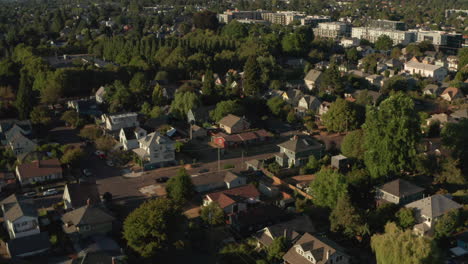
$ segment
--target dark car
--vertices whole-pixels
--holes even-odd
[[[197,172],[199,173],[204,173],[209,172],[209,169],[202,169]]]
[[[164,183],[168,181],[170,179],[167,177],[159,177],[161,178],[157,178],[156,181],[156,182],[160,183]]]

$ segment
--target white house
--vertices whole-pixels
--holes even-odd
[[[429,64],[421,63],[413,61],[409,61],[404,64],[404,70],[409,73],[412,74],[418,74],[422,76],[423,77],[430,77],[440,82],[445,78],[447,74],[447,70],[443,67]]]
[[[175,162],[175,144],[172,140],[165,136],[161,135],[157,132],[153,132],[138,140],[140,146],[132,151],[137,154],[141,161],[144,169],[154,169],[154,168],[166,166]]]
[[[4,199],[1,203],[1,207],[3,212],[4,218],[4,223],[5,227],[8,232],[11,239],[12,239],[39,234],[40,232],[38,221],[37,210],[33,203],[33,200],[18,200],[15,194],[13,194]]]
[[[139,147],[139,140],[147,136],[147,131],[140,127],[132,128],[134,127],[129,127],[127,128],[122,128],[120,131],[119,136],[119,140],[122,145],[124,150],[131,150]]]
[[[307,74],[304,79],[306,85],[309,90],[311,90],[318,89],[320,85],[320,82],[322,78],[322,73],[321,71],[312,69]]]
[[[104,114],[101,116],[102,122],[103,122],[106,129],[110,131],[117,131],[123,128],[131,127],[135,127],[139,126],[139,122],[137,119],[137,113],[131,112],[129,113],[114,114],[112,115]]]
[[[96,91],[95,96],[95,98],[97,103],[103,103],[104,101],[105,92],[105,88],[106,87],[102,86]]]

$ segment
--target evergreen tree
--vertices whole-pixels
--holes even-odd
[[[215,81],[213,76],[213,72],[211,70],[207,70],[205,73],[203,81],[202,91],[203,95],[209,97],[214,95],[215,93]]]
[[[257,57],[251,56],[247,59],[247,61],[244,67],[244,79],[243,84],[244,94],[248,96],[254,96],[258,94],[261,90],[261,80],[260,82],[261,74],[261,70],[256,58]]]
[[[394,95],[382,102],[379,108],[369,108],[366,117],[366,122],[363,127],[365,131],[365,147],[367,151],[364,155],[364,161],[372,177],[375,178],[384,177],[398,174],[404,170],[412,169],[416,156],[417,152],[416,148],[420,137],[420,120],[414,108],[414,104],[411,98],[401,93]]]
[[[342,231],[346,236],[351,237],[358,235],[362,235],[367,229],[361,216],[354,207],[351,203],[349,196],[345,194],[338,199],[336,207],[332,211],[330,215],[331,230],[335,232]]]
[[[32,83],[28,74],[25,70],[21,70],[20,77],[20,82],[18,91],[15,103],[15,105],[18,111],[19,117],[21,120],[28,119],[33,108],[34,101],[34,97],[32,89]]]

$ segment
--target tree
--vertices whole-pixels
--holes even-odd
[[[153,90],[152,95],[152,103],[156,106],[161,106],[165,105],[165,100],[166,102],[164,95],[162,87],[158,84],[156,84]]]
[[[204,75],[202,90],[203,95],[206,96],[213,96],[215,93],[215,82],[214,78],[213,73],[211,70],[207,70]]]
[[[16,98],[15,105],[18,111],[19,118],[23,120],[29,118],[31,112],[34,105],[34,95],[32,89],[32,83],[28,74],[25,70],[21,70],[20,75],[20,79],[19,86]]]
[[[92,125],[88,126],[86,126],[80,130],[79,135],[81,137],[90,140],[95,140],[102,136],[102,131],[99,127]]]
[[[391,49],[393,45],[393,40],[387,35],[380,35],[375,43],[375,45],[376,49],[381,50],[382,50],[386,51]]]
[[[68,110],[63,113],[61,117],[61,120],[65,122],[69,125],[73,127],[74,127],[78,126],[79,116],[77,112],[73,110]]]
[[[316,172],[319,168],[320,165],[319,162],[314,155],[310,155],[307,164],[302,168],[301,169],[301,174],[308,174]]]
[[[316,205],[324,207],[335,208],[338,198],[347,193],[347,185],[346,180],[344,176],[338,172],[329,168],[322,168],[316,175],[315,180],[311,182],[310,187],[309,194],[315,197],[313,201]]]
[[[237,21],[238,20],[233,20],[224,26],[222,32],[225,36],[235,39],[240,39],[246,37],[248,34],[248,29],[246,25]]]
[[[218,204],[212,202],[206,206],[203,206],[201,209],[200,215],[203,221],[212,226],[220,225],[224,223],[224,213],[223,209],[220,208]]]
[[[409,88],[408,80],[405,77],[396,75],[398,76],[394,76],[385,81],[383,86],[382,88],[382,92],[385,93],[389,93],[392,91],[407,91]]]
[[[194,14],[192,18],[194,26],[197,28],[201,29],[205,29],[216,30],[218,27],[219,22],[216,16],[216,13],[206,10],[204,11],[198,12]]]
[[[280,260],[282,260],[282,258],[286,253],[289,248],[289,244],[285,236],[279,236],[274,239],[271,244],[267,249],[268,257],[269,262],[276,262]]]
[[[52,120],[50,111],[49,110],[46,105],[38,105],[33,108],[30,114],[30,119],[33,124],[41,124],[46,126],[50,124]]]
[[[361,160],[364,158],[365,149],[364,145],[365,139],[364,131],[362,130],[354,130],[356,131],[352,131],[345,136],[341,144],[341,151],[343,155],[349,158],[353,158]]]
[[[329,110],[322,117],[327,130],[337,132],[342,132],[357,129],[359,128],[363,121],[363,114],[359,110],[356,105],[344,99],[339,98],[334,102],[332,103]]]
[[[352,47],[346,51],[346,57],[349,62],[353,63],[357,63],[359,58],[359,53],[355,47]]]
[[[402,54],[401,49],[397,48],[399,47],[394,47],[391,52],[391,58],[395,59],[399,59]]]
[[[180,168],[176,176],[171,178],[166,185],[166,189],[168,197],[172,199],[179,204],[183,204],[192,198],[194,191],[194,187],[190,176],[184,168]]]
[[[332,91],[334,94],[341,95],[344,91],[344,82],[340,72],[335,64],[331,64],[324,72],[320,88],[325,91],[324,92],[328,91]]]
[[[434,229],[435,238],[439,239],[444,238],[450,237],[455,231],[456,233],[456,228],[458,227],[460,216],[459,210],[453,210],[449,212],[440,217],[436,223]]]
[[[196,107],[200,104],[198,96],[193,92],[177,92],[174,99],[171,104],[170,111],[175,114],[178,118],[181,118],[187,114],[187,113],[190,109],[194,109]]]
[[[468,47],[465,47],[460,49],[459,48],[458,53],[459,60],[458,69],[460,70],[464,68],[468,63]]]
[[[282,113],[283,107],[284,107],[286,103],[284,101],[281,97],[276,96],[271,98],[267,101],[267,105],[272,113],[277,116],[278,116]]]
[[[67,148],[60,160],[62,164],[67,164],[73,167],[78,167],[79,164],[81,160],[85,155],[85,154],[84,150],[78,147],[69,147],[71,148]]]
[[[169,199],[161,198],[148,200],[128,215],[123,224],[123,236],[127,241],[127,245],[144,257],[151,257],[157,255],[158,253],[171,247],[177,240],[181,231],[183,230],[185,219],[179,206]]]
[[[100,137],[95,140],[95,144],[97,149],[103,151],[107,153],[108,152],[112,150],[115,144],[115,140],[110,136],[106,135],[107,136]]]
[[[468,119],[463,119],[456,123],[447,123],[443,129],[441,133],[442,139],[442,143],[448,148],[452,151],[452,155],[455,159],[459,159],[460,164],[465,172],[468,168],[468,133],[465,132],[468,131]]]
[[[334,207],[330,215],[331,231],[335,232],[342,231],[346,236],[351,237],[359,235],[363,235],[367,229],[364,225],[363,220],[361,216],[351,203],[349,196],[345,193],[343,196],[339,197],[335,209]]]
[[[403,231],[397,227],[395,223],[391,222],[386,224],[385,229],[385,233],[373,235],[371,239],[371,249],[376,253],[377,264],[392,264],[396,263],[405,264],[430,263],[440,263],[440,255],[434,241],[426,237],[420,237],[413,234],[411,230]]]
[[[402,229],[406,229],[414,226],[415,222],[415,218],[414,216],[413,209],[411,208],[406,208],[402,207],[396,214],[397,222],[400,228],[401,227]]]
[[[287,114],[287,118],[286,119],[288,123],[293,124],[296,122],[297,122],[297,120],[296,113],[292,110]]]
[[[439,167],[436,173],[434,178],[435,182],[439,183],[443,183],[463,185],[468,181],[466,177],[458,167],[459,165],[459,161],[454,159],[450,157],[441,157],[439,161]]]
[[[210,112],[210,118],[217,122],[229,114],[240,115],[244,114],[243,113],[243,109],[242,107],[237,101],[233,100],[229,100],[225,101],[222,101],[217,104],[215,109],[214,110]]]
[[[414,108],[414,104],[411,98],[401,93],[397,93],[382,102],[379,108],[373,107],[368,108],[366,116],[366,122],[363,126],[365,134],[365,148],[364,161],[372,177],[377,178],[386,176],[397,175],[402,171],[414,168],[414,164],[417,152],[416,148],[420,138],[420,120]]]
[[[129,86],[130,91],[135,95],[140,96],[141,96],[148,92],[147,89],[147,80],[145,74],[141,72],[137,72],[130,81]]]
[[[247,61],[244,67],[244,77],[243,86],[244,94],[248,96],[253,96],[257,95],[260,91],[262,87],[261,86],[260,77],[261,79],[261,70],[256,58],[257,57],[251,56],[247,59]]]

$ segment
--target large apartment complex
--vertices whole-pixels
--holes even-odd
[[[318,37],[331,38],[337,38],[346,37],[350,36],[351,32],[351,25],[343,22],[328,22],[324,23],[319,23],[317,28],[313,28],[314,34],[314,35]]]
[[[376,28],[370,27],[353,27],[351,37],[361,39],[365,39],[374,44],[382,35],[386,35],[392,39],[394,45],[401,44],[406,45],[415,41],[416,40],[416,36],[415,32],[395,30],[393,29]]]
[[[306,17],[305,13],[293,11],[279,11],[275,12],[262,10],[250,11],[228,10],[222,14],[218,14],[218,18],[219,22],[224,23],[228,23],[233,20],[246,21],[261,21],[268,22],[274,24],[288,25],[295,21],[299,21]]]

